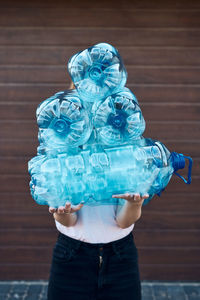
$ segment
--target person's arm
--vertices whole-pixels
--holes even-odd
[[[126,194],[114,195],[111,197],[116,198],[121,198],[127,200],[123,207],[118,206],[120,207],[118,207],[115,220],[119,227],[124,229],[130,226],[134,223],[141,217],[141,213],[142,205],[145,199],[149,197],[149,195],[145,195],[142,197],[138,194],[127,194],[129,193]]]
[[[61,224],[67,227],[74,226],[76,223],[78,218],[77,214],[78,210],[80,210],[84,204],[82,202],[75,206],[68,202],[66,202],[65,207],[61,206],[56,210],[55,208],[51,207],[49,207],[49,212],[52,213],[53,213],[54,219],[60,223]]]

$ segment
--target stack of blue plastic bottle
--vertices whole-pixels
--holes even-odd
[[[36,111],[37,123],[39,128],[38,135],[39,145],[37,149],[37,156],[31,159],[28,164],[28,169],[31,176],[30,187],[32,197],[38,203],[54,207],[63,206],[68,201],[76,205],[82,200],[88,205],[97,205],[114,204],[123,205],[126,200],[113,198],[112,194],[132,193],[149,194],[149,198],[144,201],[143,205],[147,204],[155,194],[159,195],[167,185],[174,173],[183,179],[188,185],[191,181],[192,158],[177,153],[171,152],[160,142],[142,136],[145,129],[145,122],[138,102],[134,94],[125,86],[127,79],[127,73],[122,60],[116,48],[106,43],[100,43],[78,53],[72,56],[68,63],[68,70],[76,89],[59,92],[39,104]],[[185,159],[189,160],[187,181],[176,170],[185,168]]]

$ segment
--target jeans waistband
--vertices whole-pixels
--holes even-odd
[[[122,238],[121,239],[106,243],[91,243],[78,240],[70,237],[59,232],[58,237],[58,241],[65,245],[69,244],[74,248],[79,248],[79,246],[87,247],[88,248],[93,249],[97,248],[96,249],[100,248],[100,247],[105,249],[109,248],[113,248],[115,251],[115,249],[124,245],[130,240],[134,241],[133,235],[131,231],[127,236],[126,236]]]

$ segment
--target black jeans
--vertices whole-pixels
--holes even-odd
[[[141,300],[141,287],[138,263],[138,253],[132,233],[121,239],[109,243],[93,244],[80,241],[59,233],[57,241],[53,250],[53,254],[48,287],[48,300],[124,300]]]

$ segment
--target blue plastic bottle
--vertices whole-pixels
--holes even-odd
[[[77,90],[81,99],[84,101],[92,102],[104,99],[110,95],[119,91],[124,87],[127,79],[127,73],[121,58],[116,48],[106,43],[100,43],[91,47],[76,54],[71,57],[68,63],[68,71]]]
[[[96,104],[96,108],[93,114],[93,124],[96,130],[97,138],[98,143],[105,145],[109,145],[114,146],[130,143],[142,135],[145,129],[145,122],[140,108],[137,100],[133,93],[127,88],[124,88],[123,90],[117,93],[113,94],[100,103]]]
[[[34,185],[38,187],[36,191],[32,190],[32,197],[40,204],[47,204],[54,207],[63,206],[68,199],[73,204],[78,204],[82,198],[87,205],[116,204],[123,205],[126,200],[112,198],[112,194],[131,193],[139,193],[143,195],[147,193],[151,196],[145,200],[144,205],[148,203],[154,194],[158,194],[165,188],[174,172],[185,167],[185,158],[189,159],[188,181],[184,180],[187,184],[191,182],[191,177],[192,159],[174,152],[170,153],[164,145],[158,141],[154,141],[150,139],[143,139],[133,145],[128,145],[116,147],[104,148],[99,147],[99,151],[95,151],[92,145],[87,147],[84,151],[80,151],[78,155],[69,155],[63,153],[53,157],[42,156],[38,159],[34,158],[29,162],[29,171],[32,175],[32,180],[30,186]],[[49,182],[49,186],[44,183]]]
[[[71,148],[74,148],[84,144],[89,138],[92,130],[91,122],[87,111],[84,107],[80,99],[76,90],[69,90],[65,91],[62,91],[49,98],[41,103],[38,107],[36,111],[37,123],[39,128],[38,137],[40,144],[38,148],[38,154],[43,154],[52,151],[64,152],[70,151]]]

